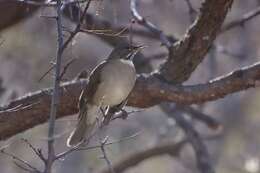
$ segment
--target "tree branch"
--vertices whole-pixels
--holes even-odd
[[[255,17],[259,15],[260,15],[260,6],[256,8],[243,15],[242,17],[236,20],[232,21],[224,26],[221,31],[221,33],[223,33],[232,29],[239,26],[242,26],[247,22],[251,20]]]
[[[130,3],[130,7],[132,15],[139,24],[142,25],[150,30],[150,32],[154,33],[161,40],[162,44],[168,48],[170,48],[172,45],[171,41],[169,39],[166,35],[164,35],[162,30],[158,29],[154,24],[150,22],[140,15],[138,11],[136,5],[137,7],[137,1],[135,0],[131,0]],[[175,39],[174,41],[176,41]]]
[[[161,81],[155,74],[149,75],[139,75],[135,87],[129,98],[128,106],[141,107],[150,107],[163,102],[174,102],[180,104],[188,104],[201,103],[214,100],[225,97],[226,95],[257,86],[259,84],[260,76],[260,63],[259,63],[234,71],[224,76],[215,79],[207,83],[188,86],[177,86]],[[0,112],[0,140],[6,139],[16,134],[43,123],[48,120],[51,89],[45,89],[27,95],[11,102],[11,103],[2,108]],[[57,115],[58,118],[74,114],[78,111],[77,106],[78,99],[80,92],[86,85],[86,80],[81,80],[79,81],[73,81],[63,84],[60,90],[60,96],[61,100]]]
[[[106,31],[107,30],[115,32],[119,32],[125,29],[125,28],[112,25],[109,21],[104,20],[97,18],[94,16],[90,14],[86,14],[84,19],[83,21],[84,25],[81,25],[81,29],[88,30],[93,30],[93,28],[97,30],[102,30]],[[140,52],[138,52],[134,59],[134,63],[137,69],[137,72],[149,72],[153,69],[151,67],[148,63],[147,65],[147,61],[144,57]],[[109,44],[110,45],[115,46],[120,43],[128,42],[128,41],[125,37],[110,36],[106,34],[95,34],[93,31],[92,34],[96,36],[103,41]],[[65,16],[73,22],[75,23],[78,21],[78,17],[81,13],[82,14],[81,10],[77,5],[71,4],[71,5],[65,8],[63,12]],[[138,33],[142,34],[146,33],[147,37],[153,36],[152,34],[148,34],[147,32],[139,32],[138,31],[134,33]]]
[[[185,133],[187,137],[187,139],[192,146],[194,150],[196,156],[197,162],[197,166],[200,172],[203,173],[214,173],[215,171],[212,164],[209,154],[208,150],[202,139],[200,135],[195,129],[190,122],[186,120],[184,116],[178,112],[178,109],[170,109],[169,110],[170,106],[164,105],[167,106],[165,110],[164,108],[164,111],[167,111],[169,117],[174,118],[174,119],[176,122]]]
[[[55,123],[57,112],[57,110],[59,106],[60,94],[59,96],[60,80],[61,67],[63,50],[62,51],[63,43],[62,22],[62,18],[61,14],[62,10],[61,11],[62,2],[61,0],[57,0],[56,11],[57,15],[56,19],[57,27],[58,41],[57,46],[57,50],[55,66],[55,73],[53,86],[53,90],[51,98],[51,102],[48,131],[48,154],[46,164],[44,169],[44,173],[51,173],[52,171],[52,166],[54,162],[55,155],[54,144],[55,140],[54,139]]]
[[[205,56],[220,30],[226,15],[232,4],[233,0],[220,0],[216,1],[206,0],[202,5],[200,12],[200,14],[181,40],[179,41],[170,48],[169,56],[166,62],[162,65],[160,70],[160,74],[165,80],[169,82],[180,83],[188,79],[192,73],[201,62]]]
[[[177,143],[175,142],[164,144],[159,145],[152,148],[137,152],[137,153],[132,154],[127,157],[122,159],[113,165],[113,167],[112,167],[115,173],[118,173],[123,172],[127,169],[136,165],[145,160],[156,156],[163,155],[167,154],[174,157],[178,155],[181,149],[184,145],[186,142],[187,141],[182,141]],[[100,171],[95,171],[98,173],[111,173],[110,170],[111,169],[104,169]]]
[[[36,11],[39,9],[39,6],[36,6],[28,4],[23,3],[19,3],[16,1],[5,0],[1,0],[0,3],[0,31],[21,21],[24,19],[28,18],[30,16]],[[43,2],[43,0],[39,0],[39,2]]]

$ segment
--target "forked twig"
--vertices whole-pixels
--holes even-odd
[[[114,171],[112,164],[107,155],[105,148],[105,146],[108,140],[108,136],[106,136],[103,141],[100,142],[100,147],[102,154],[103,154],[101,158],[105,160],[107,164],[110,171],[110,173],[115,173],[115,169]]]

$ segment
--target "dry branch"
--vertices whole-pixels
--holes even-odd
[[[213,80],[207,83],[189,86],[176,86],[162,81],[155,75],[140,75],[137,80],[136,86],[130,96],[128,106],[141,107],[141,108],[153,106],[162,102],[174,102],[180,104],[186,104],[188,105],[197,103],[201,103],[214,100],[225,97],[226,95],[250,88],[254,87],[259,84],[260,76],[260,63],[240,69],[226,75]],[[11,102],[10,104],[5,106],[0,113],[0,139],[3,140],[8,138],[16,134],[43,123],[47,121],[49,113],[50,97],[51,89],[46,89],[39,91],[20,98]],[[61,100],[59,109],[58,110],[57,118],[59,118],[77,113],[77,103],[80,92],[86,84],[86,80],[81,80],[79,81],[73,81],[63,84],[60,90],[60,96]]]
[[[224,26],[221,31],[222,33],[230,30],[239,26],[244,26],[245,23],[251,20],[257,16],[260,15],[260,7],[258,7],[254,9],[245,14],[240,18],[233,21],[232,21]]]
[[[122,159],[113,165],[113,170],[117,173],[123,172],[129,168],[135,166],[141,162],[152,157],[163,155],[165,155],[167,154],[174,157],[178,155],[180,151],[186,142],[187,141],[182,141],[180,142],[173,142],[165,144],[162,144],[158,146],[134,153]],[[105,170],[97,171],[97,173],[111,173],[109,169],[103,169]]]
[[[220,30],[227,13],[230,8],[232,4],[233,0],[222,0],[214,1],[206,0],[202,5],[200,12],[200,14],[182,39],[179,40],[170,50],[169,56],[167,61],[161,66],[160,72],[162,77],[169,82],[180,83],[188,79],[192,73],[205,57],[205,56],[212,44]]]
[[[6,29],[6,28],[15,24],[31,16],[32,16],[33,13],[39,9],[39,6],[29,5],[31,4],[20,3],[16,1],[12,0],[1,0],[0,3],[0,31]],[[40,3],[41,0],[39,0]]]
[[[243,90],[257,85],[260,78],[260,64],[256,64],[233,72],[227,75],[208,82],[203,84],[188,86],[173,85],[172,83],[181,83],[189,78],[191,74],[202,61],[211,46],[217,35],[221,31],[221,27],[226,15],[232,4],[233,0],[222,0],[214,1],[206,0],[203,4],[199,15],[190,28],[180,41],[173,45],[168,44],[169,56],[158,72],[148,75],[139,75],[135,88],[130,97],[128,105],[138,107],[148,107],[156,105],[163,102],[174,102],[180,104],[192,104],[215,100],[223,97],[229,94]],[[49,112],[50,96],[51,90],[47,89],[16,100],[7,105],[0,114],[0,140],[6,139],[18,133],[47,121]],[[58,118],[76,113],[77,109],[76,105],[78,96],[81,89],[86,85],[86,81],[73,81],[63,85],[61,93],[61,106],[58,112]],[[108,29],[115,32],[123,29],[112,25],[106,21],[94,18],[93,16],[88,14],[85,18],[85,22],[84,29],[92,29],[93,25],[97,29]],[[72,4],[70,10],[65,8],[64,12],[73,22],[77,23],[80,10],[77,6]],[[112,37],[105,35],[96,35],[109,44],[114,45],[126,40],[119,37]],[[241,25],[259,14],[258,9],[244,16],[239,22],[234,24],[230,23],[232,27]],[[151,68],[147,64],[143,55],[139,54],[135,63],[139,71],[145,65],[150,72]],[[120,173],[128,167],[133,166],[143,160],[133,157],[139,162],[128,162],[132,164],[125,164],[124,159],[120,165],[127,165],[121,168],[119,163],[114,166],[115,170],[118,168]],[[155,29],[151,36],[157,37],[162,40],[171,38],[163,34],[163,31]],[[140,18],[139,22],[147,22],[144,18]],[[171,145],[169,149],[175,149]],[[198,165],[203,166],[204,162]],[[205,169],[201,166],[201,170]]]

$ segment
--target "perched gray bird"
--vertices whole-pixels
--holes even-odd
[[[106,60],[97,65],[91,73],[89,77],[89,81],[87,86],[82,92],[79,99],[79,110],[78,121],[76,127],[70,135],[67,141],[67,146],[74,146],[80,143],[84,139],[90,137],[96,124],[98,112],[102,109],[119,105],[125,101],[132,90],[134,86],[136,79],[136,72],[132,60],[135,55],[144,46],[131,46],[127,44],[120,44],[112,51]]]

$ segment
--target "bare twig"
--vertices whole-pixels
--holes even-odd
[[[137,4],[136,0],[131,0],[130,6],[131,12],[133,16],[138,23],[138,24],[142,25],[148,29],[153,33],[159,36],[160,40],[161,40],[162,44],[168,48],[170,48],[172,46],[172,42],[169,39],[163,32],[164,31],[162,31],[155,26],[155,25],[148,21],[138,13],[136,5],[136,2]]]
[[[45,165],[47,162],[47,161],[43,154],[41,149],[36,148],[26,139],[22,138],[21,140],[27,144],[33,151],[44,163]]]
[[[31,164],[15,155],[11,153],[6,152],[3,148],[0,152],[1,153],[13,159],[15,164],[19,167],[20,167],[25,170],[31,172],[41,173],[42,172],[35,167],[31,165]]]
[[[19,162],[15,161],[12,162],[19,168],[27,172],[32,173],[36,173],[36,171],[35,170],[31,170],[31,168],[29,168]]]
[[[245,14],[239,19],[232,21],[224,26],[221,31],[221,33],[223,33],[236,27],[240,26],[244,26],[245,23],[251,20],[257,16],[260,15],[260,6],[256,8]]]
[[[134,166],[143,161],[149,158],[161,155],[163,155],[167,154],[173,157],[177,157],[183,147],[187,142],[188,141],[184,140],[180,142],[173,142],[163,143],[159,145],[157,145],[151,148],[146,149],[142,151],[139,151],[119,160],[118,162],[114,163],[112,167],[116,173],[124,172],[127,169]],[[110,169],[104,169],[100,171],[96,171],[96,172],[103,173],[111,173]]]
[[[110,30],[91,30],[82,28],[81,27],[80,32],[91,34],[97,35],[101,35],[111,37],[127,37],[122,35],[122,34],[126,32],[127,32],[128,28],[126,27],[125,27],[121,29],[117,32]]]
[[[98,18],[90,14],[86,14],[85,19],[85,21],[86,25],[82,25],[81,29],[88,30],[99,30],[104,30],[113,31],[116,33],[121,32],[119,31],[125,30],[125,26],[121,27],[117,27],[111,24],[109,21]],[[119,36],[114,37],[112,33],[112,37],[108,36],[107,37],[107,33],[103,34],[105,32],[100,33],[96,34],[96,36],[105,42],[112,46],[116,46],[119,42],[122,43],[122,42],[126,43],[129,41],[124,37],[117,37]],[[65,16],[67,17],[73,22],[77,23],[80,15],[82,13],[80,8],[75,5],[71,5],[70,8],[65,8],[64,11]],[[135,65],[137,68],[137,72],[149,72],[153,69],[148,65],[143,62],[144,57],[143,57],[142,53],[139,52],[135,57],[134,61]],[[145,35],[150,38],[153,37],[154,39],[155,35],[154,34],[142,30],[138,30],[134,33],[138,33],[140,35]],[[93,32],[94,34],[97,32]]]
[[[50,68],[39,78],[38,82],[41,82],[47,75],[48,74],[54,69],[55,65],[53,63]]]
[[[77,24],[74,30],[75,31],[70,32],[70,35],[64,43],[62,44],[61,51],[62,52],[66,49],[69,44],[73,39],[81,30],[81,26],[87,11],[90,5],[91,0],[89,0],[85,7],[83,12],[78,23]],[[60,78],[62,78],[62,77],[66,71],[69,65],[73,62],[74,62],[74,59],[73,59],[67,63],[64,68],[63,72],[61,73]],[[52,65],[47,72],[44,73],[39,80],[40,82],[49,72],[50,74],[50,72],[55,66],[56,65]],[[62,28],[64,27],[62,26],[61,26]],[[55,16],[54,18],[56,18]]]
[[[61,51],[64,51],[68,45],[73,39],[80,31],[81,30],[81,26],[85,18],[86,14],[91,2],[91,0],[88,0],[88,1],[81,16],[80,17],[79,21],[76,27],[72,33],[71,33],[69,37],[64,43],[61,48]]]
[[[63,51],[62,48],[63,44],[62,27],[62,14],[61,8],[62,4],[61,0],[57,0],[57,7],[56,5],[57,13],[57,22],[58,42],[58,47],[56,60],[55,67],[55,72],[54,87],[52,97],[51,105],[49,122],[48,135],[48,157],[47,159],[45,168],[44,173],[50,173],[53,171],[51,171],[55,156],[54,145],[54,139],[55,121],[59,102],[59,98],[60,78],[60,72],[62,55]]]
[[[67,66],[64,67],[64,70],[61,74],[61,61],[63,52],[67,46],[78,32],[79,32],[81,24],[89,7],[91,0],[89,0],[86,6],[78,24],[75,29],[67,40],[63,43],[62,22],[62,16],[61,18],[62,12],[62,4],[61,0],[57,0],[57,7],[56,5],[57,11],[57,22],[58,42],[58,47],[56,60],[55,67],[55,76],[54,87],[51,104],[50,115],[49,125],[48,138],[48,157],[47,159],[45,168],[44,173],[50,173],[54,162],[56,159],[54,148],[54,137],[55,121],[57,112],[57,108],[59,103],[59,91],[61,78],[66,71],[66,69],[69,67]]]
[[[57,160],[65,157],[74,151],[80,151],[84,150],[85,151],[95,149],[97,149],[101,147],[100,145],[90,146],[85,146],[87,147],[82,146],[85,144],[82,144],[71,148],[68,150],[61,153],[56,156],[55,160]],[[137,132],[139,133],[136,133],[130,136],[122,138],[122,139],[117,140],[110,142],[108,142],[104,145],[111,145],[117,143],[118,143],[132,139],[139,135],[141,133]]]
[[[60,78],[61,81],[63,77],[68,69],[68,67],[77,59],[72,58],[74,59],[72,59],[68,62],[67,63],[64,67],[62,72],[61,73],[59,78]]]
[[[9,108],[1,107],[0,109],[0,113],[3,112],[16,112],[20,111],[25,110],[38,104],[40,103],[38,102],[34,102],[36,103],[32,103],[27,105],[20,104],[16,106]]]
[[[192,23],[196,17],[197,12],[193,7],[190,1],[191,0],[185,0],[186,3],[188,7],[189,16],[190,20],[190,23]]]
[[[63,66],[63,70],[60,75],[60,79],[62,79],[62,78],[65,74],[68,68],[76,59],[72,59],[70,60],[69,61],[69,62],[65,64],[64,68]],[[52,64],[50,68],[42,75],[38,81],[39,82],[41,82],[47,75],[48,74],[54,69],[55,65],[56,64]]]
[[[108,140],[108,136],[107,135],[103,141],[101,141],[100,146],[101,151],[103,155],[102,156],[101,158],[105,160],[107,164],[110,171],[110,173],[115,173],[114,168],[113,170],[112,164],[107,155],[105,148],[105,144],[106,144]]]

